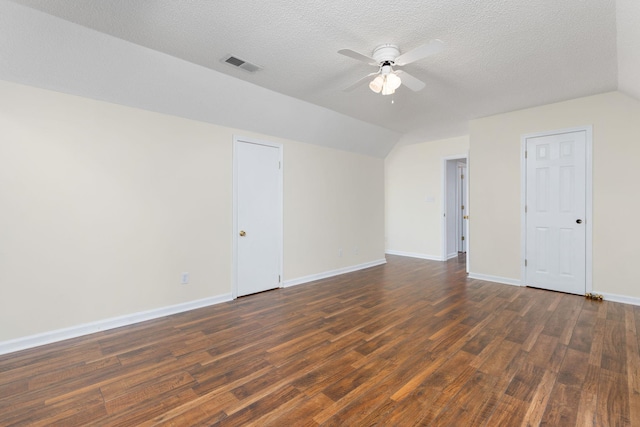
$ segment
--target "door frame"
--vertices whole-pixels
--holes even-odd
[[[448,257],[447,232],[447,219],[449,215],[447,204],[448,200],[447,195],[448,184],[447,169],[447,165],[448,161],[465,159],[467,167],[467,176],[464,182],[466,191],[465,198],[465,205],[468,217],[470,215],[469,196],[469,187],[470,163],[469,152],[457,155],[453,155],[442,157],[442,170],[441,174],[442,192],[441,239],[441,257],[442,261],[447,261]],[[467,218],[467,235],[465,236],[466,244],[466,272],[469,273],[470,259],[470,241],[469,237],[470,233],[470,223]],[[457,252],[457,244],[456,249]]]
[[[239,234],[238,215],[238,161],[237,148],[239,144],[246,143],[273,147],[278,149],[279,159],[280,165],[278,181],[278,214],[279,218],[278,249],[280,262],[278,267],[280,280],[279,283],[279,288],[283,287],[284,280],[283,271],[283,232],[284,228],[283,215],[283,171],[284,167],[283,156],[283,144],[264,140],[233,135],[233,147],[232,151],[233,161],[233,184],[232,195],[233,199],[232,226],[232,296],[235,300],[238,296],[238,238]]]
[[[465,179],[468,179],[467,164],[459,161],[457,162],[456,185],[456,200],[458,206],[464,206],[464,209],[458,209],[456,216],[456,238],[458,245],[458,252],[462,252],[466,253],[468,248],[467,245],[465,229],[465,222],[466,210],[468,205],[467,198],[467,187]],[[461,240],[461,236],[464,236],[465,240]],[[461,175],[466,176],[464,179]],[[459,249],[465,249],[462,251]]]
[[[521,285],[526,287],[527,283],[525,263],[527,228],[525,211],[527,191],[526,190],[526,180],[527,172],[525,155],[526,149],[527,139],[531,138],[542,137],[566,133],[581,132],[585,132],[586,179],[585,186],[585,200],[586,204],[585,209],[585,230],[586,234],[585,249],[585,292],[592,292],[592,245],[593,205],[592,194],[593,190],[592,161],[592,125],[587,125],[579,127],[569,128],[526,134],[521,135],[521,204],[520,208],[521,216]]]

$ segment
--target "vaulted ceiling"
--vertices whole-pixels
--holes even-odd
[[[417,0],[309,0],[297,2],[268,1],[192,0],[187,2],[167,0],[14,0],[18,3],[101,32],[214,70],[254,84],[402,134],[405,142],[423,141],[465,134],[470,119],[619,89],[640,99],[640,3],[636,0],[576,0],[560,1],[538,0],[519,1]],[[442,52],[406,66],[404,70],[427,83],[423,90],[415,93],[403,86],[391,97],[375,94],[364,84],[349,92],[341,90],[376,68],[338,54],[339,49],[348,48],[370,55],[376,46],[387,43],[396,44],[403,53],[434,39],[443,40],[445,48]],[[261,66],[262,70],[252,74],[230,66],[220,60],[230,54]]]

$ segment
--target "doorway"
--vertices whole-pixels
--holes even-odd
[[[467,224],[466,220],[467,216],[467,203],[466,190],[467,168],[466,161],[458,161],[457,166],[456,181],[456,196],[458,213],[456,215],[456,226],[457,230],[456,235],[456,239],[458,243],[458,253],[467,253],[467,241],[465,240],[467,235]]]
[[[468,154],[453,156],[443,157],[443,197],[442,252],[443,261],[457,257],[466,263],[468,272],[469,251],[468,212],[468,189],[469,183],[468,172]]]
[[[283,215],[282,210],[282,145],[274,143],[244,138],[234,137],[233,156],[234,160],[233,167],[233,222],[234,276],[233,297],[243,296],[280,287],[282,282]]]
[[[523,228],[523,251],[522,284],[529,286],[563,292],[583,295],[591,289],[590,261],[591,245],[591,127],[557,131],[522,136],[523,161],[522,186],[523,194],[522,220]]]

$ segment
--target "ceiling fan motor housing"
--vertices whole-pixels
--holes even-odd
[[[397,46],[390,44],[384,44],[374,49],[372,56],[378,63],[382,65],[386,62],[390,63],[389,65],[393,64],[395,60],[400,54],[399,48]]]

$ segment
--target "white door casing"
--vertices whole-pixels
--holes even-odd
[[[458,202],[459,194],[459,177],[456,177],[459,163],[465,164],[468,172],[470,159],[468,153],[463,154],[446,156],[442,158],[442,178],[441,182],[442,186],[442,217],[441,246],[442,260],[445,261],[450,257],[456,256],[459,249],[459,226],[458,215],[460,210],[460,206]],[[470,262],[469,240],[470,228],[468,219],[465,219],[464,224],[465,231],[466,269],[468,274]],[[469,179],[466,173],[463,181],[464,189],[464,198],[465,214],[468,218],[469,212]],[[454,173],[449,174],[451,166],[455,169]],[[449,202],[453,199],[453,203]]]
[[[233,297],[242,296],[280,287],[282,280],[282,145],[250,139],[234,137],[234,260],[234,276]]]
[[[523,254],[523,284],[530,286],[576,294],[584,294],[590,287],[590,274],[588,261],[590,250],[590,158],[590,128],[560,131],[523,137],[524,159]]]

